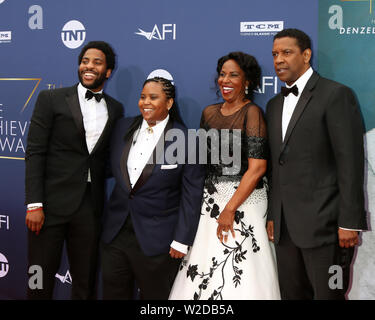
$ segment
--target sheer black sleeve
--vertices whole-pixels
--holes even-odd
[[[245,128],[246,132],[245,139],[246,139],[245,144],[247,148],[247,154],[248,158],[263,159],[268,159],[267,131],[262,109],[255,105],[252,105],[248,107],[247,113],[245,117]]]

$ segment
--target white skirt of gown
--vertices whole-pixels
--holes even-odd
[[[229,231],[228,241],[224,244],[219,241],[216,234],[218,216],[232,196],[240,182],[219,181],[214,188],[205,186],[199,226],[193,245],[182,261],[169,297],[170,300],[241,300],[280,299],[280,295],[273,243],[269,242],[266,231],[267,192],[265,187],[261,189],[255,189],[252,193],[237,210],[234,224],[235,236],[234,239]]]

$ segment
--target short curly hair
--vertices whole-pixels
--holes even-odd
[[[91,41],[88,43],[82,48],[78,58],[78,65],[80,65],[83,57],[87,50],[90,49],[97,49],[103,52],[106,58],[106,61],[107,69],[115,70],[116,56],[116,55],[112,47],[107,43],[103,41]]]
[[[311,40],[309,36],[304,32],[298,29],[290,28],[288,29],[284,29],[276,34],[273,39],[274,41],[281,38],[288,37],[296,39],[298,47],[300,48],[301,52],[305,51],[307,49],[311,49]]]
[[[217,86],[217,81],[224,63],[229,60],[235,60],[239,66],[244,73],[246,78],[249,82],[248,90],[248,94],[245,95],[246,98],[252,100],[253,98],[253,91],[260,85],[261,73],[261,69],[257,61],[253,56],[240,51],[232,52],[218,59],[216,71],[217,71],[217,76],[215,80]]]

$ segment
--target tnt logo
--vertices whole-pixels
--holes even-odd
[[[155,77],[161,77],[171,81],[172,84],[174,84],[173,78],[171,74],[166,70],[162,69],[157,69],[153,71],[152,71],[147,78],[148,79]]]
[[[79,21],[75,20],[71,20],[65,24],[61,32],[61,37],[63,42],[65,46],[71,49],[75,49],[81,46],[83,43],[85,39],[86,35],[86,31],[84,25]]]
[[[161,28],[158,28],[157,24],[155,24],[151,32],[147,32],[139,28],[138,27],[139,32],[135,32],[135,34],[142,36],[149,40],[155,39],[158,40],[166,40],[167,36],[172,39],[176,41],[176,24],[163,24],[162,23]]]
[[[0,254],[0,278],[5,277],[7,274],[9,270],[9,265],[8,261],[5,256],[1,253]]]

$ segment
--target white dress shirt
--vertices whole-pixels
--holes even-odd
[[[294,85],[296,85],[298,89],[298,94],[296,97],[295,95],[291,93],[286,97],[284,97],[284,100],[282,116],[282,137],[284,142],[285,135],[290,121],[295,108],[298,101],[301,95],[301,94],[305,87],[313,72],[312,68],[310,67],[293,85],[289,86],[286,83],[286,87],[289,88],[293,86]]]
[[[282,137],[284,142],[285,135],[291,118],[302,92],[313,73],[313,69],[310,67],[295,83],[290,86],[286,85],[287,89],[295,85],[296,85],[298,89],[298,95],[296,96],[291,93],[286,97],[284,97],[284,100],[282,116]],[[340,227],[340,229],[354,231],[363,231],[358,229],[349,229]]]
[[[107,105],[104,98],[103,98],[98,102],[93,98],[89,100],[86,99],[85,96],[88,89],[84,87],[80,82],[77,88],[79,102],[83,119],[84,128],[85,130],[86,142],[89,153],[91,153],[103,131],[108,119],[108,114]],[[41,203],[32,203],[27,205],[27,208],[36,207],[40,207],[44,205]],[[88,170],[88,182],[91,182],[90,170]],[[102,89],[101,91],[94,93],[102,93]]]
[[[89,153],[91,153],[100,137],[103,131],[108,119],[108,114],[107,105],[103,97],[98,103],[94,97],[89,100],[86,99],[85,96],[88,89],[84,87],[80,82],[78,88],[78,96],[80,104],[81,111],[83,118],[84,129],[85,129],[86,142]],[[88,175],[88,182],[91,182],[90,169]],[[94,93],[102,93],[102,89],[101,91]]]
[[[145,120],[143,120],[141,127],[134,133],[133,140],[129,153],[127,164],[127,166],[131,187],[133,188],[140,176],[142,172],[154,150],[158,141],[162,134],[167,124],[169,119],[169,114],[165,119],[159,122],[153,126],[151,132],[148,130],[149,126]],[[172,248],[185,254],[187,253],[188,246],[183,244],[176,241],[172,241],[171,246]]]
[[[169,119],[169,114],[165,119],[159,122],[152,127],[152,133],[148,131],[149,126],[144,119],[141,126],[134,134],[133,138],[133,142],[130,149],[127,163],[127,167],[129,175],[131,186],[133,188],[141,174],[151,155],[161,135],[162,134]]]

